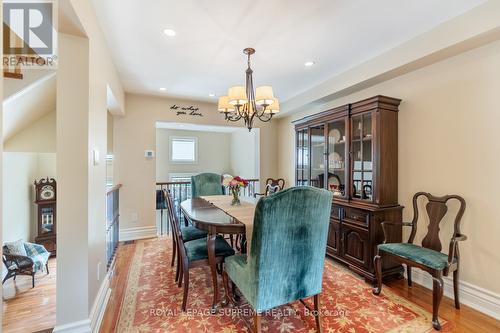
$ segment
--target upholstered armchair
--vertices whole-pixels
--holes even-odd
[[[332,201],[332,194],[328,191],[306,186],[288,188],[270,196],[261,198],[256,206],[250,253],[249,257],[239,254],[226,258],[223,276],[226,292],[226,301],[234,301],[234,284],[255,310],[254,323],[254,332],[260,332],[261,328],[260,320],[262,312],[287,303],[313,296],[315,310],[319,309],[319,294],[321,294],[327,235]],[[321,331],[319,312],[315,311],[317,329]],[[229,293],[229,279],[233,285],[233,292]]]
[[[209,195],[220,195],[224,194],[222,183],[221,175],[216,174],[212,173],[202,173],[191,177],[191,192],[192,198]]]
[[[433,278],[433,312],[432,323],[435,330],[440,330],[441,326],[438,319],[438,310],[443,294],[443,277],[453,272],[455,307],[460,309],[459,294],[459,270],[460,260],[458,242],[468,238],[460,232],[460,223],[466,207],[465,200],[460,196],[452,195],[437,197],[425,192],[417,192],[413,198],[414,217],[411,223],[403,222],[402,226],[412,227],[408,243],[386,243],[378,245],[378,251],[374,259],[377,284],[373,291],[376,296],[380,294],[382,286],[382,258],[387,258],[407,265],[407,272],[408,286],[412,286],[412,267],[417,267],[431,274]],[[450,241],[448,254],[441,253],[442,247],[439,237],[440,223],[448,210],[447,203],[452,199],[456,200],[461,204],[455,217],[453,235]],[[417,230],[417,223],[419,219],[418,199],[422,196],[427,198],[426,210],[429,222],[428,230],[422,241],[421,246],[413,244]],[[390,225],[402,225],[399,223],[386,221],[381,223],[386,239],[388,234],[387,229]]]
[[[2,284],[10,278],[14,278],[15,281],[17,275],[27,275],[32,277],[32,287],[35,287],[35,275],[37,271],[42,271],[45,266],[47,274],[49,274],[48,264],[48,260],[50,256],[50,252],[47,251],[44,246],[37,244],[26,242],[21,242],[18,246],[18,250],[13,250],[14,246],[6,245],[3,246],[3,263],[7,269],[7,273],[3,280]]]
[[[285,180],[280,178],[278,179],[268,178],[266,181],[265,192],[263,193],[255,193],[254,195],[255,199],[258,196],[267,196],[271,194],[273,194],[280,191],[284,189],[285,184]]]

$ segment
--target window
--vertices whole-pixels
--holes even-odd
[[[176,163],[184,163],[193,164],[197,162],[197,138],[191,137],[170,137],[171,156],[171,162]]]

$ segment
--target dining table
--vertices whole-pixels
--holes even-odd
[[[242,234],[246,236],[248,243],[251,243],[251,232],[253,228],[253,220],[257,199],[249,198],[241,198],[241,205],[233,206],[231,204],[232,197],[227,195],[216,195],[212,196],[205,196],[193,198],[181,202],[180,207],[185,219],[198,229],[203,230],[207,232],[207,243],[208,261],[211,272],[213,287],[213,300],[211,308],[212,312],[215,312],[219,304],[219,293],[215,252],[215,242],[217,234],[228,235]]]

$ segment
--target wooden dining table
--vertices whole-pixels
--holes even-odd
[[[217,309],[219,302],[219,293],[217,277],[217,272],[215,252],[215,239],[218,234],[245,234],[246,230],[246,226],[236,214],[231,215],[231,212],[222,208],[211,202],[221,202],[221,196],[214,196],[212,201],[209,196],[203,198],[199,197],[186,200],[181,203],[181,210],[185,218],[193,225],[197,228],[208,232],[207,239],[207,244],[208,260],[211,271],[211,275],[213,284],[213,300],[211,308],[213,312]],[[243,201],[248,206],[249,204],[255,206],[257,200],[249,199]],[[225,196],[228,202],[232,201],[230,196]],[[244,218],[248,219],[248,215]]]

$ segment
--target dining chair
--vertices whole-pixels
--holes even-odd
[[[280,191],[284,189],[285,184],[285,180],[281,178],[277,179],[269,178],[266,181],[265,189],[264,193],[255,193],[254,195],[255,199],[258,196],[267,196],[271,194],[273,194]]]
[[[178,257],[178,269],[176,275],[179,287],[183,284],[183,292],[182,311],[186,311],[189,286],[189,269],[192,268],[204,266],[209,266],[206,234],[205,232],[205,237],[189,240],[183,238],[185,234],[181,228],[178,220],[177,215],[173,214],[172,219],[172,226],[176,240]],[[225,257],[233,255],[235,252],[222,236],[217,235],[215,242],[215,250],[216,264],[219,265],[223,263]],[[170,195],[168,195],[168,205],[172,205],[172,199]]]
[[[216,195],[220,195],[224,194],[224,190],[222,184],[222,179],[221,175],[216,174],[212,173],[202,173],[191,177],[191,197],[193,198],[201,196]]]
[[[387,258],[407,265],[408,286],[412,287],[412,267],[417,267],[431,274],[433,278],[433,308],[432,325],[437,330],[441,329],[438,317],[438,310],[443,294],[443,277],[453,272],[455,307],[460,309],[459,294],[459,272],[460,260],[458,242],[468,238],[460,232],[460,223],[466,207],[465,199],[457,195],[452,195],[437,197],[425,192],[417,192],[413,198],[413,208],[414,214],[412,222],[399,223],[386,221],[381,223],[385,238],[384,243],[379,245],[374,260],[377,283],[373,291],[374,295],[379,295],[382,288],[382,258]],[[452,199],[456,200],[461,204],[455,216],[453,236],[450,241],[448,254],[441,253],[442,245],[439,238],[440,224],[448,210],[447,204]],[[419,219],[418,199],[422,196],[427,198],[426,210],[429,222],[427,232],[420,246],[413,244],[417,230],[417,223]],[[411,226],[411,232],[407,243],[387,243],[389,233],[387,225]]]
[[[254,332],[261,332],[261,313],[272,308],[299,300],[308,308],[310,307],[302,300],[313,295],[314,310],[310,309],[315,316],[318,333],[321,330],[319,307],[327,237],[333,194],[326,190],[305,186],[286,189],[270,196],[261,198],[256,207],[253,228],[250,255],[239,254],[226,258],[223,276],[226,293],[226,301],[235,302],[233,295],[235,285],[255,311],[254,318]],[[229,281],[234,285],[230,293]]]
[[[206,238],[208,233],[193,226],[184,226],[180,225],[177,216],[173,200],[169,192],[165,191],[165,195],[169,220],[171,225],[172,233],[173,252],[171,262],[171,266],[173,267],[176,256],[177,258],[176,283],[178,281],[180,268],[179,270],[180,263],[179,256],[180,254],[176,252],[178,247],[177,242],[177,238],[175,235],[174,226],[174,222],[181,232],[183,241],[186,242],[197,239]]]

